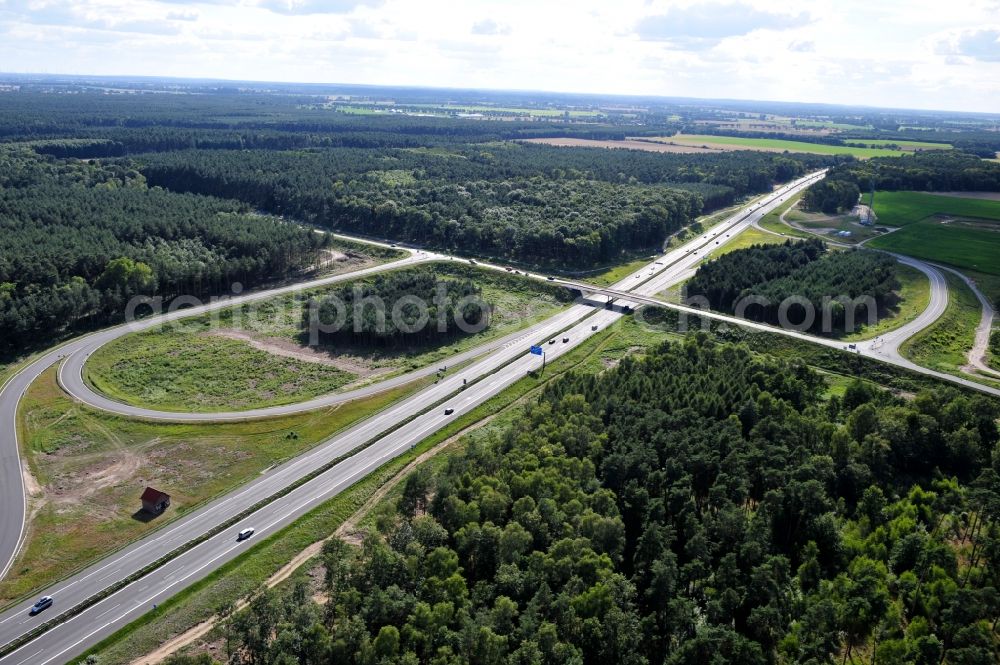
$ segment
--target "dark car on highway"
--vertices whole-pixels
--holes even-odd
[[[53,598],[50,596],[44,596],[37,601],[32,607],[30,611],[30,615],[35,615],[39,613],[52,606],[53,602]]]

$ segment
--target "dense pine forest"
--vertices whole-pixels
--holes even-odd
[[[299,270],[314,261],[318,251],[330,238],[272,217],[255,214],[244,203],[150,188],[140,173],[129,166],[44,158],[22,148],[0,148],[0,356],[36,343],[49,341],[68,331],[122,319],[125,303],[135,294],[163,296],[166,302],[180,293],[200,297],[228,291],[235,281],[249,287]]]
[[[558,267],[583,268],[624,258],[630,251],[658,249],[664,238],[705,211],[725,206],[746,195],[770,190],[773,183],[789,180],[824,162],[821,158],[767,154],[665,155],[635,151],[615,151],[504,143],[490,143],[423,150],[397,149],[377,151],[357,149],[306,151],[187,151],[136,157],[150,183],[171,189],[240,199],[262,209],[339,230],[409,240],[460,251]]]
[[[304,224],[564,270],[585,270],[660,248],[668,236],[701,215],[840,159],[819,156],[758,153],[691,155],[544,146],[520,143],[516,139],[544,136],[619,138],[638,132],[667,133],[679,128],[652,115],[645,129],[611,124],[565,124],[517,119],[504,122],[395,114],[358,116],[330,110],[311,94],[274,94],[213,90],[203,94],[109,95],[88,91],[51,95],[28,90],[0,95],[0,357],[122,318],[125,303],[133,295],[163,296],[165,304],[180,294],[198,297],[227,292],[235,281],[246,287],[281,279],[311,264],[326,238],[300,227]]]
[[[823,330],[824,299],[846,296],[854,300],[869,295],[876,304],[879,315],[896,304],[899,285],[896,275],[896,261],[891,256],[874,251],[856,250],[829,252],[821,239],[803,241],[788,241],[779,245],[757,245],[727,253],[712,261],[702,264],[695,275],[687,284],[687,295],[705,297],[712,309],[734,314],[741,303],[751,303],[753,297],[761,300],[745,306],[741,313],[748,319],[775,324],[779,323],[779,306],[790,296],[800,297],[813,304],[816,318],[810,329],[815,332],[843,332],[848,314],[843,304],[829,306],[830,330]],[[804,323],[802,310],[796,305],[788,314],[794,324]],[[854,314],[858,323],[868,320],[865,307],[858,307]]]
[[[741,347],[716,344],[699,335],[598,375],[575,375],[558,381],[501,436],[451,457],[440,473],[411,473],[391,518],[382,517],[359,549],[334,539],[324,549],[326,605],[316,604],[304,584],[285,591],[263,591],[226,629],[236,663],[575,663],[596,664],[825,663],[840,662],[993,664],[1000,655],[992,630],[1000,614],[1000,461],[995,402],[945,389],[902,399],[855,380],[841,397],[823,397],[823,379],[809,368],[758,357]]]
[[[303,328],[316,335],[316,340],[307,340],[311,344],[360,346],[366,348],[417,347],[480,331],[489,326],[491,308],[481,297],[481,288],[470,280],[442,279],[431,268],[413,271],[392,272],[374,277],[371,281],[340,288],[320,299],[311,301],[304,312]]]

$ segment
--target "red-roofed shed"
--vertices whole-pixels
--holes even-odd
[[[161,514],[170,504],[170,495],[151,487],[147,487],[141,497],[142,506],[145,511],[156,515]]]

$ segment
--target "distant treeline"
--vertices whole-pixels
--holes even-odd
[[[873,184],[879,190],[960,191],[1000,191],[1000,163],[984,160],[974,155],[954,150],[944,151],[926,151],[898,157],[886,157],[842,163],[829,171],[825,179],[811,186],[802,199],[807,208],[830,212],[851,207],[858,201],[858,192],[870,190]]]
[[[122,165],[97,166],[81,162],[47,161],[28,151],[4,149],[0,156],[0,356],[31,344],[46,343],[68,330],[120,320],[127,300],[137,294],[164,296],[165,302],[182,293],[200,297],[227,291],[235,280],[248,287],[299,270],[313,262],[318,248],[328,243],[328,237],[270,217],[250,213],[246,204],[148,187],[141,173]]]
[[[828,161],[804,156],[792,157],[762,153],[703,155],[660,155],[636,151],[566,150],[550,146],[509,144],[470,145],[457,150],[429,149],[380,151],[343,149],[300,152],[248,151],[192,151],[143,156],[141,169],[151,183],[178,190],[235,198],[272,213],[287,215],[328,228],[402,239],[450,249],[534,263],[582,268],[612,261],[631,251],[655,248],[669,235],[707,209],[731,204],[736,197],[769,190],[774,182],[785,181]]]
[[[803,298],[812,305],[816,317],[810,329],[816,332],[843,332],[848,312],[842,303],[834,301],[827,305],[825,300],[846,296],[852,299],[868,296],[873,298],[880,312],[895,305],[897,301],[894,291],[899,288],[895,260],[886,254],[862,250],[827,252],[823,241],[815,239],[804,241],[788,241],[779,245],[757,245],[727,253],[702,265],[687,286],[688,296],[704,296],[712,309],[734,314],[741,302],[750,303],[752,298],[762,301],[747,305],[741,314],[748,319],[774,324],[780,323],[779,307],[787,298],[794,296]],[[793,324],[803,323],[801,306],[793,306],[787,314]],[[822,331],[824,307],[829,309],[831,331]],[[868,312],[861,306],[854,313],[857,323],[866,322]]]
[[[317,107],[315,97],[286,97],[263,94],[224,95],[62,95],[23,93],[0,95],[0,140],[35,141],[37,151],[60,157],[90,158],[134,155],[138,153],[181,150],[248,149],[286,150],[316,147],[346,147],[363,148],[414,147],[446,143],[456,144],[539,137],[570,136],[598,139],[622,139],[629,130],[611,124],[577,124],[518,120],[501,122],[485,120],[413,116],[394,113],[355,115]],[[643,127],[643,131],[661,134],[675,132],[680,125],[664,123]]]

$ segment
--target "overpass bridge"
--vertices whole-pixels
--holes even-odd
[[[846,350],[849,346],[843,342],[776,326],[757,322],[692,306],[669,302],[658,298],[638,293],[567,280],[555,279],[552,283],[580,292],[585,300],[590,293],[605,296],[608,304],[618,301],[640,305],[647,305],[674,310],[690,316],[696,316],[771,333],[779,334],[836,349]]]
[[[780,335],[866,357],[978,391],[1000,397],[1000,389],[954,375],[923,367],[898,355],[893,348],[887,348],[878,338],[849,344],[845,342],[715,312],[691,306],[668,302],[652,296],[570,280],[554,279],[549,282],[580,292],[585,301],[590,293],[607,297],[606,304],[618,301],[660,307],[677,311],[689,316],[696,316],[756,330]],[[891,346],[898,346],[900,340],[896,340]]]

